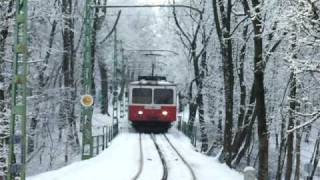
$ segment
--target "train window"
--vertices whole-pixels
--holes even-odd
[[[152,102],[152,89],[144,88],[133,88],[132,93],[132,103],[135,104],[151,104]]]
[[[155,89],[154,92],[154,103],[157,104],[173,104],[173,89]]]

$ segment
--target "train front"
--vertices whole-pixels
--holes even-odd
[[[139,81],[131,82],[129,85],[129,104],[128,117],[129,121],[131,121],[133,126],[139,131],[143,131],[158,132],[167,131],[171,125],[172,122],[176,120],[177,109],[176,90],[176,85],[162,78],[158,79],[146,78],[139,78]]]

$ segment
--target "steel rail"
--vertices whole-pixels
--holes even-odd
[[[187,167],[188,168],[190,173],[192,177],[192,180],[196,180],[196,177],[194,172],[190,165],[184,158],[181,154],[176,148],[165,134],[163,134],[163,135],[171,147],[177,154],[183,162]]]
[[[140,156],[139,163],[140,165],[138,170],[136,174],[132,179],[135,180],[137,180],[139,177],[141,175],[144,163],[143,162],[143,153],[142,146],[141,133],[139,133],[139,142]]]
[[[158,4],[156,5],[90,5],[91,8],[151,8],[155,7],[166,8],[185,8],[190,9],[199,13],[200,14],[204,13],[200,10],[194,7],[186,5],[166,5]]]
[[[167,180],[168,176],[168,168],[164,155],[161,150],[159,146],[156,141],[154,134],[152,134],[150,135],[156,148],[162,163],[163,167],[163,175],[161,180]]]

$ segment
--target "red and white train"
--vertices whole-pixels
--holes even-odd
[[[138,81],[130,82],[128,89],[129,95],[128,118],[132,123],[133,127],[139,131],[149,131],[153,132],[166,131],[170,128],[172,122],[176,121],[177,110],[176,87],[174,83],[167,81],[165,77],[155,76],[139,76]]]

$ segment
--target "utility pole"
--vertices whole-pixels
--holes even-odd
[[[89,98],[84,98],[84,102],[86,99],[90,99],[90,96],[92,93],[92,80],[93,82],[92,71],[91,49],[92,43],[92,15],[90,6],[91,0],[86,0],[85,15],[84,23],[85,27],[84,51],[84,57],[82,73],[83,85],[83,90],[82,94]],[[93,155],[93,150],[92,129],[92,117],[93,109],[92,105],[88,106],[85,106],[85,103],[82,103],[81,111],[82,143],[82,160],[88,159],[92,157]]]
[[[18,178],[21,180],[25,180],[26,172],[27,140],[26,124],[27,118],[26,113],[27,109],[26,108],[27,104],[26,100],[28,67],[28,59],[27,36],[27,15],[28,11],[27,4],[28,0],[16,0],[16,22],[15,27],[14,54],[15,52],[13,67],[13,75],[11,91],[11,109],[10,130],[9,151],[7,180],[14,180]],[[21,150],[18,154],[15,150]],[[20,144],[20,148],[15,145]]]
[[[126,72],[125,59],[123,44],[123,43],[121,40],[120,43],[121,49],[120,47],[121,55],[121,81],[119,77],[119,79],[121,82],[120,88],[121,88],[119,96],[120,104],[120,120],[124,120],[125,107],[124,100],[125,102],[126,86]]]
[[[113,123],[112,121],[113,127],[113,135],[116,135],[118,132],[119,121],[118,100],[118,64],[117,59],[118,61],[117,49],[118,51],[117,44],[117,27],[115,27],[114,34],[114,59],[113,66],[114,64],[113,71],[113,99],[112,104],[113,102]]]

